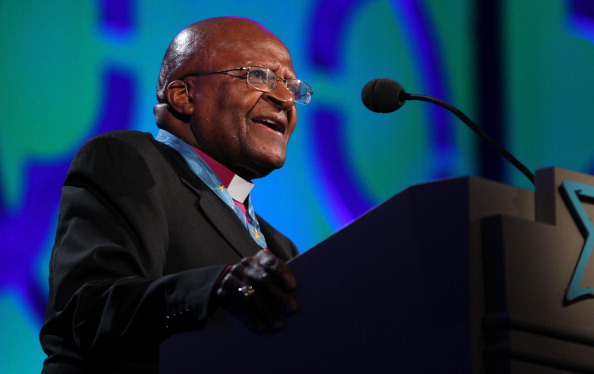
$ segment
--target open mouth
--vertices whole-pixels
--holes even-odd
[[[270,118],[256,118],[252,121],[258,123],[259,123],[277,132],[282,133],[284,134],[286,127],[284,123],[279,121],[274,120]]]

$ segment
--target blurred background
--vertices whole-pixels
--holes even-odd
[[[586,0],[304,0],[280,3],[267,1],[99,0],[70,1],[0,0],[0,225],[0,373],[39,373],[44,355],[37,342],[47,296],[48,261],[54,236],[61,184],[74,152],[94,134],[116,129],[133,129],[156,133],[152,112],[157,76],[165,49],[179,30],[200,19],[226,14],[256,19],[280,37],[291,51],[298,76],[316,90],[311,105],[299,107],[299,123],[291,141],[286,167],[257,182],[253,199],[257,211],[294,240],[304,252],[376,205],[412,185],[442,178],[476,175],[532,190],[531,183],[446,110],[428,103],[411,101],[394,114],[373,114],[361,104],[360,90],[370,79],[387,77],[400,81],[408,92],[432,95],[456,105],[505,146],[532,171],[553,165],[586,173],[594,171],[594,148],[589,144],[594,115],[594,2]]]

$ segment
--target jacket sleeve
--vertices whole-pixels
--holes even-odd
[[[82,355],[107,353],[111,355],[121,353],[128,357],[154,351],[163,339],[176,332],[200,328],[213,307],[211,297],[212,290],[225,265],[185,270],[171,274],[164,274],[165,261],[169,247],[167,211],[160,186],[156,185],[150,168],[136,147],[115,137],[102,136],[89,141],[75,156],[63,187],[56,239],[50,264],[50,300],[41,338],[45,348],[58,342],[62,346],[74,346]]]

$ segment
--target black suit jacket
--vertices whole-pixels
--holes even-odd
[[[74,158],[63,187],[56,241],[50,263],[50,297],[45,322],[41,332],[41,343],[48,356],[44,365],[44,373],[74,373],[105,372],[148,373],[157,371],[158,344],[173,333],[201,328],[216,305],[212,297],[212,290],[226,265],[236,263],[243,257],[254,255],[260,249],[232,210],[190,170],[181,156],[173,149],[154,140],[151,135],[132,131],[116,131],[95,137],[85,144]],[[270,250],[286,261],[298,253],[295,246],[259,216],[258,220]]]

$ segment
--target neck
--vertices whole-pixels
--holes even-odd
[[[170,106],[166,103],[159,103],[154,106],[153,111],[156,123],[158,127],[165,130],[174,135],[188,144],[195,147],[197,146],[195,136],[194,138],[189,121],[185,118],[183,118],[172,111]]]

